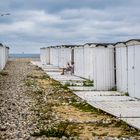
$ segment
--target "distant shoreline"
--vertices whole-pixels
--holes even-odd
[[[40,54],[9,54],[9,58],[40,58]]]

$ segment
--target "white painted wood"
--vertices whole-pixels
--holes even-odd
[[[140,79],[139,75],[140,69],[140,54],[139,56],[140,52],[140,46],[128,46],[128,56],[129,54],[128,63],[129,63],[128,66],[128,91],[130,95],[131,96],[135,97],[140,98]]]
[[[41,48],[40,51],[40,59],[43,65],[44,64],[50,64],[50,48]]]
[[[135,79],[134,70],[135,65],[134,61],[134,57],[135,53],[134,55],[135,51],[134,52],[135,47],[133,46],[129,46],[128,49],[128,91],[130,95],[134,97],[135,93],[135,85],[134,87],[135,83]]]
[[[2,70],[5,66],[8,59],[9,53],[9,48],[7,46],[3,46],[1,43],[0,48],[0,70]]]
[[[138,46],[136,46],[135,49],[135,92],[134,97],[140,98],[140,45]]]
[[[58,48],[54,48],[51,50],[53,50],[52,63],[52,65],[57,66],[59,65],[59,55]]]
[[[97,48],[95,44],[91,44],[91,45],[86,44],[85,46],[78,47],[74,49],[75,65],[75,75],[88,79],[93,80],[94,82],[94,86],[96,90],[107,90],[111,89],[115,86],[114,77],[114,48],[112,47],[105,48],[104,46],[98,46]]]
[[[75,69],[74,70],[74,74],[77,76],[84,77],[85,79],[84,74],[84,47],[78,47],[74,49],[74,65]]]
[[[130,96],[140,98],[140,78],[139,74],[140,70],[140,41],[138,40],[129,40],[131,41],[127,41],[124,45],[124,43],[118,43],[116,46],[116,67],[117,85],[117,90],[121,92],[128,92]]]
[[[93,65],[92,64],[93,70],[93,78],[92,78],[94,82],[95,89],[98,90],[108,90],[112,89],[115,85],[114,78],[114,49],[112,48],[99,47],[101,46],[94,48],[93,49]]]
[[[50,64],[53,65],[54,59],[53,61],[54,57],[54,48],[51,47],[50,50]]]
[[[116,80],[117,84],[116,82],[117,86],[117,90],[121,92],[128,92],[128,75],[127,70],[128,72],[127,68],[128,70],[128,55],[127,48],[125,45],[121,47],[116,47],[116,78],[117,82]]]
[[[93,66],[92,61],[92,49],[87,45],[85,46],[84,47],[84,73],[83,77],[91,80],[92,76],[91,77],[92,68],[92,64]]]

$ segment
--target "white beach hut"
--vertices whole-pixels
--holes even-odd
[[[50,64],[50,48],[48,47],[44,48],[41,48],[40,51],[40,59],[42,64]]]
[[[84,46],[82,45],[78,45],[80,46],[75,46],[74,51],[74,75],[85,78],[84,75]]]
[[[76,46],[72,45],[62,45],[61,47],[60,45],[59,52],[59,67],[62,68],[66,67],[67,63],[70,63],[74,61],[74,49],[72,49]]]
[[[81,77],[95,81],[94,82],[94,84],[95,90],[109,90],[115,87],[115,79],[114,60],[114,48],[112,44],[104,44],[88,43],[83,46],[79,46],[74,49],[74,54],[75,72],[74,74]]]
[[[58,51],[57,46],[53,46],[51,47],[50,48],[50,64],[56,66],[58,66]]]
[[[140,78],[139,74],[140,70],[140,40],[138,39],[133,39],[123,43],[118,43],[115,45],[116,49],[116,68],[117,86],[117,90],[121,92],[128,93],[130,96],[140,98]]]
[[[1,43],[0,45],[0,70],[2,70],[5,66],[8,59],[9,53],[9,47],[5,46],[4,47]]]
[[[57,46],[53,48],[53,63],[51,63],[55,66],[59,66],[59,47]]]
[[[115,87],[115,75],[114,54],[114,48],[112,44],[93,44],[89,46],[92,48],[92,56],[91,54],[92,60],[92,64],[93,64],[91,68],[92,73],[91,78],[94,82],[94,86],[96,90],[110,90]]]
[[[57,62],[55,62],[57,58],[56,57],[56,53],[55,52],[56,46],[52,46],[48,48],[50,48],[50,64],[53,65],[56,63]]]
[[[128,51],[125,43],[123,42],[119,42],[115,44],[116,58],[116,86],[118,91],[126,93],[127,91],[128,93],[128,71],[127,73],[128,69]]]
[[[126,45],[128,49],[127,48],[128,52],[128,91],[129,95],[135,97],[140,98],[140,39],[132,39],[134,40],[130,40],[126,42]]]

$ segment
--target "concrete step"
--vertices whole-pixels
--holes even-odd
[[[91,86],[69,86],[68,88],[74,91],[94,91],[95,89],[95,87]]]
[[[83,81],[71,80],[72,81],[68,80],[58,80],[60,81],[62,85],[73,86],[78,86],[76,87],[80,86],[83,86]],[[56,78],[56,80],[57,80],[57,79]]]
[[[74,93],[79,95],[80,97],[80,95],[83,96],[81,95],[89,97],[94,98],[94,96],[108,96],[106,97],[110,96],[122,96],[124,95],[116,91],[94,91],[96,90],[92,91],[84,91],[80,90],[82,91],[75,91]],[[94,87],[93,86],[93,88],[94,88]],[[127,96],[126,95],[126,97],[127,97]],[[113,98],[114,97],[112,97],[112,98]]]

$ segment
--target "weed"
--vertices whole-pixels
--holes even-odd
[[[8,72],[4,71],[0,71],[0,75],[3,76],[7,76],[8,74]]]
[[[112,120],[112,125],[113,123],[114,127],[120,127],[124,129],[125,130],[127,130],[129,128],[127,124],[128,123],[123,122],[125,121],[119,120]]]
[[[94,132],[92,132],[92,136],[107,136],[108,134],[108,132],[102,133],[103,134],[98,134]]]
[[[61,83],[58,81],[51,79],[49,80],[53,80],[52,81],[51,85],[54,86],[61,86]]]
[[[49,76],[45,74],[40,78],[43,79],[49,80],[50,78],[50,76]]]
[[[35,132],[32,134],[31,135],[35,137],[43,136],[43,135],[47,137],[53,137],[62,138],[64,136],[68,138],[73,135],[75,134],[75,135],[77,134],[72,131],[76,128],[72,126],[71,128],[71,124],[68,122],[62,122],[56,126],[46,130],[40,130],[39,132]]]
[[[125,94],[124,92],[124,96],[129,96],[129,93],[127,91]]]
[[[63,85],[66,86],[67,86],[67,87],[71,85],[70,82],[67,82]]]
[[[35,80],[29,79],[25,80],[25,82],[26,86],[30,86],[35,85]]]
[[[43,94],[45,92],[42,90],[38,90],[34,92],[37,94]]]
[[[36,78],[35,79],[40,77],[32,75],[27,75],[27,78],[34,78],[32,79]]]
[[[114,87],[109,90],[110,91],[117,91],[117,89],[118,88]]]
[[[70,99],[72,103],[78,102],[76,98],[75,97],[71,97]]]
[[[100,121],[96,123],[96,126],[101,127],[107,127],[112,123],[104,123],[101,121]]]
[[[66,85],[62,85],[62,88],[66,90],[68,90],[68,86]]]
[[[94,86],[93,81],[89,80],[85,80],[87,81],[83,81],[83,86]]]
[[[85,112],[92,112],[98,114],[104,113],[102,111],[93,107],[85,102],[78,102],[75,100],[76,101],[73,100],[71,104],[69,104]]]

